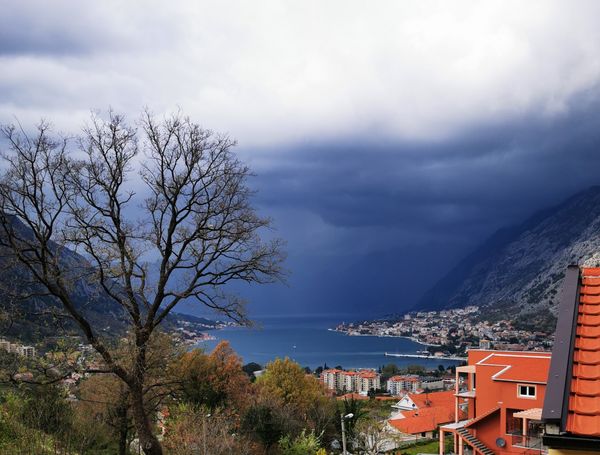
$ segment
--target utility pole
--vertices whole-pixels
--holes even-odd
[[[206,438],[206,420],[211,417],[211,414],[210,413],[206,415],[205,416],[203,420],[203,455],[207,455]]]
[[[340,414],[341,420],[342,440],[342,448],[343,450],[342,455],[348,455],[346,443],[345,424],[345,419],[351,419],[354,415],[350,413],[344,416],[343,414],[344,413]]]

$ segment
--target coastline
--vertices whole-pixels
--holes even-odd
[[[388,335],[366,334],[351,334],[347,332],[330,328],[326,330],[334,332],[341,333],[347,336],[358,337],[366,337],[389,338],[401,338],[410,340],[423,346],[434,347],[442,347],[438,344],[430,344],[413,337],[398,335]]]

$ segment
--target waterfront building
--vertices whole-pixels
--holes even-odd
[[[387,384],[387,391],[392,395],[400,395],[406,392],[416,393],[421,387],[421,383],[418,375],[397,375],[388,379]]]
[[[365,394],[372,390],[376,390],[381,388],[380,374],[373,370],[346,371],[337,369],[328,369],[321,372],[321,380],[328,389],[341,392],[353,392]]]
[[[358,373],[353,371],[343,372],[343,384],[342,391],[349,392],[358,391],[359,387],[358,386]]]
[[[381,388],[380,378],[380,374],[375,371],[367,370],[362,370],[358,372],[357,384],[358,388],[357,392],[365,394],[373,390],[377,390]]]
[[[335,390],[342,390],[344,382],[343,383],[342,375],[343,371],[338,369],[328,369],[323,371],[321,374],[321,379],[324,384],[328,389]]]

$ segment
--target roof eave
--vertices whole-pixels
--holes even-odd
[[[580,274],[579,266],[571,265],[567,268],[561,292],[558,320],[555,334],[555,338],[547,384],[542,415],[543,421],[556,423],[560,425],[561,431],[565,431],[568,413],[568,407],[573,365],[573,356],[575,341],[579,300]]]

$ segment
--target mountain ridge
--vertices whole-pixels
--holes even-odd
[[[465,257],[441,279],[423,295],[414,308],[422,310],[464,307],[470,305],[480,306],[485,316],[498,316],[509,311],[522,319],[529,315],[535,320],[543,317],[552,323],[557,311],[557,296],[566,267],[571,264],[583,265],[589,262],[595,263],[600,261],[600,186],[592,186],[571,196],[557,205],[538,211],[521,223],[498,230]]]
[[[25,267],[15,260],[9,248],[1,245],[5,242],[0,241],[0,307],[0,335],[14,338],[28,342],[39,342],[45,338],[55,336],[58,329],[66,334],[79,334],[79,329],[75,322],[67,316],[61,304],[45,292],[43,287],[35,282]],[[84,256],[67,248],[61,248],[59,255],[61,262],[68,274],[72,270],[78,270],[72,284],[72,297],[77,309],[83,313],[96,332],[110,338],[122,336],[129,327],[128,316],[125,309],[107,295],[100,285],[92,279],[87,279],[82,270],[92,270],[92,266]],[[213,328],[219,323],[209,319],[182,313],[171,312],[161,325],[164,330],[174,330],[181,321]],[[15,219],[14,228],[20,231],[22,236],[30,236],[30,231],[26,226]]]

